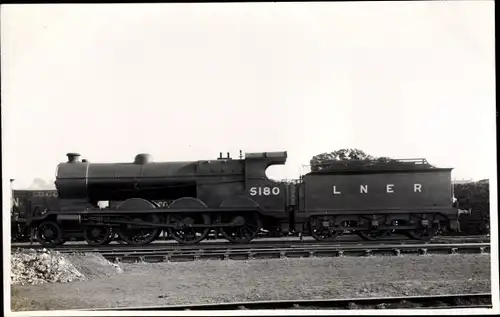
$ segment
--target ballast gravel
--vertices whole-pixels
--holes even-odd
[[[41,251],[29,250],[25,250],[18,252],[14,252],[11,257],[11,284],[22,284],[36,284],[60,282],[70,282],[84,279],[83,274],[78,271],[66,258],[59,253],[42,249]]]
[[[120,264],[121,274],[104,274],[97,278],[82,280],[69,283],[59,283],[12,286],[12,310],[37,310],[102,308],[188,304],[265,300],[340,298],[469,293],[490,292],[490,256],[486,254],[456,255],[419,255],[358,257],[255,260],[241,261],[235,260],[151,263]],[[73,260],[77,262],[80,256],[76,254]],[[92,270],[91,265],[85,270]]]
[[[45,249],[38,250],[30,249],[13,251],[11,257],[11,284],[14,285],[54,283],[65,283],[96,278],[101,278],[123,272],[118,265],[111,263],[99,254],[62,254],[58,252]]]

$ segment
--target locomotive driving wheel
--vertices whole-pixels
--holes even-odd
[[[161,228],[141,226],[129,225],[125,225],[120,227],[118,234],[119,238],[128,244],[133,245],[145,245],[150,243],[154,241],[158,236]],[[140,216],[130,217],[126,217],[126,221],[138,222],[160,223],[159,215],[154,214],[149,214],[139,217]]]
[[[110,243],[113,238],[113,236],[109,227],[103,226],[90,226],[84,229],[84,238],[86,242],[90,245],[105,245]]]
[[[220,228],[220,232],[225,238],[231,242],[236,243],[248,243],[255,238],[260,230],[261,226],[261,221],[259,215],[255,212],[243,212],[239,214],[228,213],[221,214],[221,223],[225,224],[230,223],[236,224],[234,227],[226,227]]]
[[[38,242],[42,245],[46,247],[52,247],[64,244],[63,235],[63,231],[57,223],[53,221],[46,221],[38,225],[36,232],[36,238]]]
[[[192,225],[196,225],[200,224],[205,225],[210,225],[210,219],[209,215],[205,214],[194,214],[182,215],[169,215],[169,223],[174,223],[177,228],[169,228],[168,233],[178,242],[184,244],[195,244],[205,239],[209,235],[210,228],[193,228]]]
[[[122,224],[117,231],[118,235],[118,241],[121,240],[126,243],[132,245],[144,245],[152,242],[160,235],[162,228],[150,226],[139,224],[142,222],[151,223],[155,224],[160,223],[160,218],[157,214],[151,213],[143,213],[123,217],[129,224]],[[142,210],[147,209],[151,210],[157,208],[157,206],[151,202],[140,198],[132,198],[126,200],[119,205],[118,204],[117,210],[119,211],[123,210],[128,212],[136,210]]]
[[[175,225],[175,228],[168,228],[167,230],[168,234],[178,242],[182,244],[195,244],[200,242],[206,238],[210,231],[209,227],[204,228],[192,227],[194,225],[210,225],[211,220],[208,214],[203,213],[203,210],[207,208],[204,202],[196,198],[190,197],[184,197],[179,199],[178,199],[171,203],[168,209],[174,211],[178,209],[200,210],[200,212],[169,214],[167,219],[167,223]]]
[[[317,216],[315,217],[311,217],[310,224],[311,234],[314,239],[318,241],[332,241],[336,240],[343,230],[335,225],[335,216]]]

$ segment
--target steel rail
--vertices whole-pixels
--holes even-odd
[[[408,240],[393,240],[391,241],[340,241],[330,242],[308,241],[265,241],[253,242],[242,244],[226,242],[216,242],[214,243],[206,242],[194,244],[166,243],[158,242],[145,245],[138,245],[136,246],[125,244],[91,245],[84,242],[80,244],[69,244],[48,248],[38,244],[31,245],[25,244],[11,244],[11,248],[28,249],[48,249],[53,250],[76,249],[83,249],[87,250],[102,249],[102,250],[109,249],[158,249],[162,248],[167,249],[186,249],[235,248],[244,248],[279,247],[297,245],[309,246],[314,245],[334,246],[339,245],[365,245],[396,244],[415,244],[420,243],[424,244],[437,243],[457,243],[453,241],[430,241]],[[486,242],[484,241],[470,241],[473,242]]]
[[[336,248],[363,249],[369,247],[392,248],[400,246],[405,247],[437,247],[448,246],[452,247],[457,246],[469,246],[473,247],[482,246],[489,246],[489,243],[423,243],[418,243],[384,244],[378,243],[362,244],[364,243],[345,245],[347,244],[285,244],[253,245],[207,246],[200,245],[188,246],[181,248],[170,246],[156,246],[152,245],[135,247],[126,245],[119,245],[115,247],[96,247],[68,248],[61,248],[49,249],[61,253],[76,252],[80,253],[97,252],[103,253],[108,252],[126,252],[130,253],[143,252],[173,252],[180,251],[184,252],[195,251],[204,251],[208,252],[213,251],[228,250],[241,251],[249,249],[256,250],[272,250],[277,248],[284,249],[293,249],[308,248],[323,249]]]
[[[358,245],[366,245],[419,244],[423,245],[436,244],[476,243],[489,243],[489,239],[475,239],[467,241],[456,241],[449,239],[422,241],[416,240],[394,240],[372,241],[334,241],[330,242],[308,241],[260,241],[243,244],[237,244],[226,242],[205,242],[192,245],[175,243],[165,243],[159,242],[146,245],[142,245],[134,246],[126,244],[113,244],[98,246],[89,245],[84,242],[81,244],[69,244],[50,248],[46,248],[38,244],[34,245],[28,244],[11,244],[11,249],[48,249],[56,251],[65,252],[65,250],[74,250],[74,252],[101,252],[104,250],[165,250],[175,250],[179,249],[194,250],[202,249],[249,248],[291,247],[304,246],[304,247],[327,246]]]
[[[231,249],[235,250],[254,249],[285,248],[320,248],[353,246],[354,247],[375,246],[414,245],[425,246],[443,244],[438,242],[424,243],[419,243],[419,241],[409,242],[395,242],[389,243],[338,243],[334,244],[310,243],[299,243],[257,244],[241,244],[219,245],[200,244],[192,245],[169,245],[153,244],[141,246],[119,245],[96,246],[82,245],[52,248],[50,250],[64,253],[71,252],[87,253],[96,252],[111,252],[115,251],[128,252],[143,252],[152,251],[156,252],[161,251],[169,252],[180,251],[189,251],[208,250],[222,250]],[[40,250],[44,248],[26,248],[19,248],[20,249],[29,249]],[[445,244],[451,245],[457,243],[447,242]]]
[[[411,245],[376,245],[370,246],[366,245],[352,246],[298,246],[288,247],[254,248],[202,249],[183,249],[167,250],[161,249],[135,250],[93,250],[112,262],[167,262],[190,261],[206,259],[209,260],[241,260],[287,258],[310,257],[366,256],[376,255],[389,256],[400,256],[406,254],[416,254],[420,255],[437,254],[480,254],[489,253],[490,249],[490,243],[468,243],[464,244],[433,244],[423,245],[419,244]],[[61,250],[60,253],[75,253],[73,250]],[[79,249],[76,253],[83,253]]]
[[[410,309],[445,309],[468,308],[492,308],[492,300],[491,293],[476,293],[474,294],[458,294],[436,295],[412,296],[388,297],[355,298],[341,299],[288,300],[279,300],[244,302],[221,303],[154,306],[81,309],[78,311],[108,311],[112,310],[123,311],[171,311],[194,310],[213,310],[211,311],[251,309],[255,310],[270,309],[352,309],[399,309],[403,308]]]

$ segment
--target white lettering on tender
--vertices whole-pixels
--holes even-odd
[[[395,193],[393,186],[396,186],[393,184],[387,184],[386,187],[386,192],[389,193]],[[368,185],[360,185],[360,193],[363,194],[363,193],[366,194],[368,193]],[[414,187],[414,192],[422,192],[422,184],[414,184],[413,189]],[[340,195],[343,193],[340,191],[341,190],[336,188],[336,185],[333,185],[333,194],[336,195]]]
[[[338,193],[336,190],[336,186],[333,186],[333,194],[341,194],[340,190]]]
[[[414,184],[414,192],[421,192],[422,185],[420,184]]]
[[[266,187],[251,187],[249,192],[251,196],[263,196],[261,195],[267,196],[272,195],[276,196],[280,194],[280,188],[278,187],[272,187],[274,188]]]

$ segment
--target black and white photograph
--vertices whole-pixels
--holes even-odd
[[[4,298],[5,316],[34,316],[130,314],[221,314],[324,315],[499,314],[498,231],[494,1],[387,1],[35,4],[1,4],[1,81]]]

